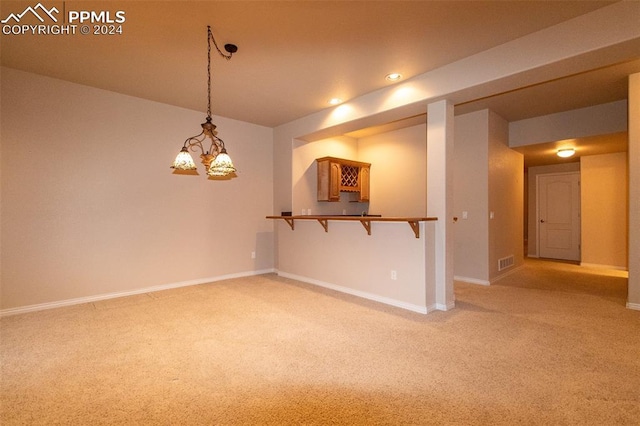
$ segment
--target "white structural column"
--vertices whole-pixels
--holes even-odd
[[[455,303],[453,283],[453,162],[454,124],[454,106],[449,100],[441,100],[428,105],[427,116],[427,216],[438,218],[435,233],[435,288],[436,309],[445,310],[453,308]]]
[[[628,149],[629,167],[629,222],[628,226],[629,232],[628,268],[629,270],[627,307],[633,309],[640,310],[640,72],[629,76],[628,111],[628,132],[629,144]]]

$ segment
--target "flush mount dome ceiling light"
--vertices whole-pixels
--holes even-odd
[[[563,149],[559,149],[557,152],[557,156],[561,157],[562,158],[567,158],[573,156],[575,153],[575,149],[573,148],[565,148]]]
[[[331,105],[337,105],[342,103],[343,101],[342,99],[338,98],[333,98],[328,101],[328,103]]]
[[[227,60],[230,60],[232,56],[238,49],[236,45],[232,44],[225,44],[224,47],[227,53],[223,53],[219,48],[213,36],[210,25],[207,28],[207,39],[208,51],[207,55],[208,63],[207,71],[208,79],[208,98],[206,122],[201,124],[203,130],[200,134],[189,138],[185,141],[182,148],[171,166],[174,169],[186,171],[198,170],[188,150],[199,153],[205,168],[208,176],[226,176],[236,171],[231,159],[226,150],[223,140],[217,137],[216,126],[212,123],[211,112],[211,40],[219,54]]]

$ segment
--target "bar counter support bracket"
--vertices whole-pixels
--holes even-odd
[[[420,233],[419,230],[419,222],[417,221],[408,221],[408,222],[412,229],[414,233],[416,238],[419,238]]]
[[[328,232],[328,220],[326,219],[317,219],[320,224],[321,224],[325,231],[326,232]]]
[[[294,219],[292,218],[288,218],[284,217],[283,219],[288,223],[292,231],[294,230]]]
[[[366,230],[368,235],[371,235],[371,222],[372,221],[368,220],[361,219],[360,221]]]

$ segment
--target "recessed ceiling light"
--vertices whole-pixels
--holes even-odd
[[[575,153],[575,149],[573,148],[569,148],[565,149],[560,149],[557,151],[557,155],[562,158],[567,158],[573,156]]]
[[[402,75],[398,73],[391,73],[387,75],[386,74],[385,78],[387,81],[391,81],[393,82],[398,81],[402,79]]]
[[[328,101],[328,103],[331,105],[337,105],[343,102],[343,100],[339,98],[333,98]]]

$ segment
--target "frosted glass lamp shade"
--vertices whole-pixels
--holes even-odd
[[[575,153],[575,149],[571,148],[566,148],[568,149],[561,149],[557,151],[557,155],[562,158],[567,158],[573,156]]]
[[[186,147],[183,147],[172,164],[171,168],[182,170],[196,170],[197,168],[193,160]]]
[[[236,169],[234,166],[230,157],[227,153],[224,147],[211,164],[207,172],[208,176],[226,176],[236,171]]]

